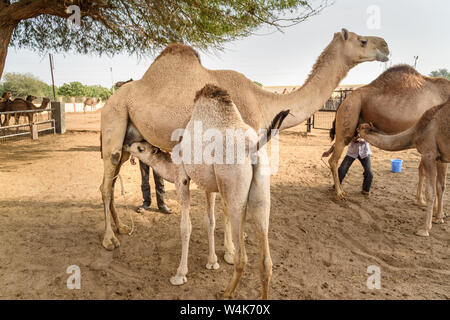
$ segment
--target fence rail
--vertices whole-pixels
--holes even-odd
[[[341,104],[352,90],[350,88],[345,90],[338,90],[334,91],[332,97],[328,99],[324,105],[308,119],[306,124],[307,128],[307,132],[311,132],[311,128],[323,130],[328,130],[332,128],[333,120],[334,122],[336,112]]]
[[[2,124],[6,121],[6,117],[10,117],[9,121],[6,126],[0,126],[0,140],[4,140],[9,138],[20,137],[29,135],[33,139],[37,139],[39,134],[51,130],[56,134],[56,122],[53,116],[53,112],[57,110],[56,108],[51,108],[47,109],[31,110],[26,110],[10,111],[0,112],[0,123]],[[31,123],[14,123],[14,125],[8,125],[13,117],[15,121],[19,121],[25,115],[33,114],[33,119]],[[47,115],[47,119],[37,119],[37,121],[34,121],[34,114],[40,114]],[[41,127],[49,124],[50,126],[43,128]],[[29,130],[24,129],[29,127]],[[25,130],[20,130],[22,128]]]

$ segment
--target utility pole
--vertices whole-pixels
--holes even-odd
[[[112,84],[112,88],[111,89],[112,93],[114,93],[114,84],[113,71],[112,67],[110,67],[111,77]]]
[[[52,83],[53,95],[55,102],[56,100],[56,94],[54,80],[54,72],[53,74],[54,67],[54,63],[53,56],[50,52],[49,54],[50,70],[51,71]]]
[[[419,57],[418,56],[414,56],[414,69],[416,69],[417,63],[417,61]]]

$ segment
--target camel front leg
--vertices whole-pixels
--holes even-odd
[[[437,200],[436,198],[437,208],[435,214],[435,218],[432,223],[440,224],[444,223],[443,195],[445,194],[446,184],[447,169],[448,165],[447,163],[443,163],[438,161],[437,164],[437,185],[436,183]]]
[[[345,199],[345,195],[346,196],[339,179],[338,169],[339,161],[344,150],[345,146],[345,142],[337,139],[335,143],[335,147],[332,155],[329,160],[330,169],[333,177],[335,190],[335,199],[337,200],[341,200]]]
[[[111,211],[112,199],[114,194],[113,189],[113,181],[117,171],[116,165],[112,163],[111,159],[104,159],[104,175],[102,184],[100,188],[102,195],[103,204],[104,208],[105,220],[105,225],[104,238],[102,244],[104,248],[108,250],[112,250],[120,245],[119,241],[116,237],[112,229],[110,215]]]
[[[215,229],[215,213],[214,213],[216,193],[212,192],[206,192],[207,208],[206,217],[205,221],[207,226],[209,243],[209,251],[208,260],[206,266],[208,270],[215,269],[213,270],[219,269],[219,266],[217,256],[215,252],[215,239],[214,235]]]
[[[427,205],[427,204],[424,198],[424,194],[423,190],[424,184],[425,174],[424,164],[423,166],[422,160],[419,165],[419,180],[418,185],[416,198],[417,204],[418,205],[423,207]]]
[[[189,214],[190,206],[190,193],[189,188],[190,180],[184,171],[184,167],[180,166],[177,169],[176,179],[175,183],[177,192],[181,202],[181,221],[180,226],[182,246],[182,253],[180,263],[176,275],[171,278],[170,281],[172,285],[181,285],[187,282],[187,278],[186,275],[188,271],[188,256],[190,236],[192,230],[192,226]]]
[[[425,158],[421,158],[424,165],[424,169],[426,173],[425,190],[426,188],[426,199],[427,203],[426,216],[424,226],[416,231],[416,235],[425,237],[429,236],[429,230],[431,230],[432,226],[433,207],[435,202],[436,190],[436,184],[437,166],[436,162],[432,156]]]

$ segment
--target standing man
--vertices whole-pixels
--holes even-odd
[[[348,148],[347,153],[338,170],[339,179],[341,184],[349,169],[353,163],[355,159],[359,160],[364,169],[364,173],[363,174],[364,178],[361,193],[366,196],[369,196],[371,186],[373,178],[373,175],[371,171],[371,162],[370,158],[371,152],[369,144],[363,139],[357,135],[352,142]]]

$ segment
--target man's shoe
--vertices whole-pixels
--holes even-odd
[[[141,206],[137,208],[136,212],[140,213],[144,213],[146,211],[150,211],[150,205],[143,204],[142,206],[141,204]]]
[[[170,214],[172,213],[170,209],[167,207],[168,206],[164,204],[164,205],[158,207],[159,211],[162,213],[166,214]]]
[[[364,196],[368,197],[370,194],[370,192],[363,190],[361,192]]]

